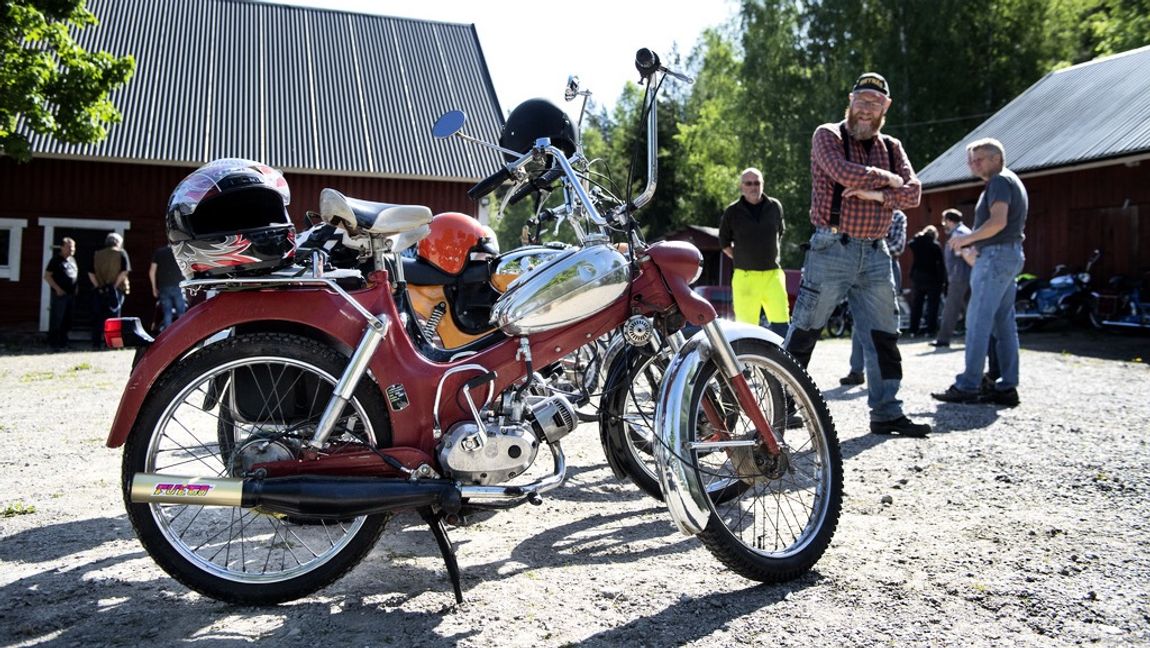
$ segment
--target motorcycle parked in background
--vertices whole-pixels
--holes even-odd
[[[1112,277],[1108,283],[1110,290],[1104,293],[1095,292],[1091,294],[1090,307],[1090,322],[1096,328],[1135,330],[1150,331],[1150,272],[1144,272],[1141,279],[1122,275]]]
[[[825,327],[826,334],[834,338],[849,337],[853,329],[853,318],[848,301],[844,299],[832,312]],[[912,292],[908,289],[896,296],[896,305],[898,309],[898,327],[900,331],[908,331],[910,324],[910,306],[907,296]],[[946,302],[943,301],[940,307]]]
[[[426,234],[432,213],[425,207],[356,201],[331,192],[321,203],[321,219],[370,240],[375,269],[362,288],[346,289],[316,262],[308,272],[277,273],[290,254],[253,265],[244,277],[227,269],[244,261],[245,232],[210,229],[232,247],[208,250],[188,268],[211,274],[184,282],[186,288],[218,291],[169,327],[143,352],[126,385],[106,443],[123,448],[122,487],[129,518],[145,550],[169,575],[206,596],[239,604],[275,604],[308,595],[336,581],[369,554],[392,515],[416,511],[432,529],[459,601],[463,599],[459,571],[444,522],[542,501],[542,495],[564,483],[567,466],[561,440],[578,426],[573,406],[564,396],[538,390],[538,371],[589,342],[622,328],[630,353],[616,365],[614,384],[627,384],[644,348],[669,346],[652,386],[650,447],[659,492],[677,529],[698,538],[725,566],[750,579],[772,583],[793,579],[810,569],[828,548],[840,514],[843,483],[841,451],[828,407],[813,382],[768,330],[718,320],[714,308],[689,288],[701,271],[702,255],[682,241],[646,244],[634,214],[654,196],[657,176],[657,92],[669,72],[650,50],[639,50],[635,63],[648,90],[642,107],[647,136],[647,187],[610,208],[590,196],[588,165],[558,107],[532,99],[513,110],[498,145],[462,134],[467,118],[458,110],[443,115],[432,129],[436,139],[460,138],[501,151],[508,163],[468,192],[478,199],[509,180],[532,183],[545,175],[562,184],[563,213],[578,233],[579,245],[562,251],[512,281],[491,307],[492,332],[467,345],[467,352],[444,355],[416,342],[405,300],[402,252]],[[228,227],[228,203],[209,202],[224,185],[195,173],[176,190],[168,233],[208,212],[214,227]],[[289,196],[281,173],[231,160],[218,167],[268,180],[271,214],[284,215]],[[124,342],[139,321],[109,320],[105,337]],[[245,199],[269,198],[238,174],[230,185]],[[600,434],[608,457],[620,456],[622,440],[609,432]],[[276,254],[295,232],[274,221]],[[549,475],[535,465],[542,450],[553,459]],[[690,323],[702,330],[686,341],[679,332]]]
[[[1100,250],[1094,250],[1088,259],[1083,270],[1076,273],[1072,272],[1064,265],[1057,266],[1048,281],[1023,274],[1018,278],[1015,308],[1015,315],[1018,331],[1022,332],[1035,329],[1041,325],[1059,319],[1085,323],[1089,318],[1091,295],[1090,283],[1092,267],[1101,256]]]

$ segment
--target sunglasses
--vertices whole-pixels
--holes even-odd
[[[756,186],[761,184],[761,182],[759,181],[743,181],[742,185],[751,186]]]

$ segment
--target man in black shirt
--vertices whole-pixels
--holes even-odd
[[[155,250],[149,270],[149,276],[152,287],[153,295],[161,309],[162,317],[158,330],[162,331],[168,327],[174,319],[180,317],[186,312],[187,306],[185,295],[179,285],[184,277],[177,264],[171,247],[166,245]]]
[[[757,325],[760,321],[760,312],[765,311],[771,330],[785,338],[790,317],[784,270],[779,266],[780,246],[785,227],[782,204],[776,199],[763,194],[763,175],[757,168],[748,168],[741,173],[741,198],[726,208],[722,217],[719,236],[724,253],[733,259],[732,296],[736,320]]]
[[[52,257],[46,268],[44,279],[51,289],[48,341],[53,350],[61,351],[66,348],[72,321],[72,313],[77,289],[78,267],[74,257],[76,247],[73,238],[64,237],[58,249],[58,253]]]

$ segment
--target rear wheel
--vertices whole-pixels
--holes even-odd
[[[167,573],[192,589],[212,598],[239,604],[273,604],[300,598],[332,583],[359,562],[372,549],[390,515],[371,515],[342,520],[299,519],[254,508],[132,503],[129,495],[135,473],[167,474],[176,477],[241,477],[255,463],[294,459],[304,440],[311,437],[347,359],[315,341],[286,334],[242,334],[205,347],[169,370],[158,382],[140,413],[125,448],[123,467],[124,496],[129,516],[146,550]],[[390,443],[386,405],[371,384],[361,384],[349,401],[330,438],[331,449],[345,444],[384,446]]]
[[[782,348],[757,340],[741,340],[732,344],[745,369],[746,380],[773,429],[782,435],[789,450],[774,458],[760,445],[745,447],[706,447],[705,442],[753,439],[758,435],[748,416],[740,410],[720,434],[708,421],[703,409],[704,400],[728,390],[713,362],[705,364],[690,397],[692,441],[704,443],[693,447],[688,458],[701,484],[710,492],[737,493],[724,498],[711,496],[709,521],[698,537],[722,563],[745,577],[764,582],[779,582],[793,579],[810,569],[824,553],[835,531],[841,508],[843,480],[842,460],[837,436],[827,405],[807,373]],[[787,404],[782,411],[777,410],[780,399]]]
[[[626,350],[617,356],[616,362],[634,362],[634,369],[617,375],[621,378],[605,388],[601,401],[604,409],[601,425],[608,426],[607,435],[621,441],[614,453],[620,467],[629,479],[645,493],[659,501],[663,501],[653,449],[655,441],[654,420],[659,394],[668,360],[669,350],[664,349],[655,355],[646,354],[632,359]]]
[[[561,361],[564,366],[566,374],[576,390],[576,414],[582,422],[590,422],[598,419],[598,410],[600,406],[600,395],[597,393],[600,385],[600,369],[605,346],[601,341],[597,340],[582,347],[566,357]]]

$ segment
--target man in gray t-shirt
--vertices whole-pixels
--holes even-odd
[[[1028,208],[1028,196],[1022,181],[1004,165],[1005,156],[1002,144],[993,138],[986,138],[967,145],[967,160],[972,173],[987,182],[975,208],[975,228],[970,234],[950,236],[947,247],[956,252],[973,244],[979,253],[970,276],[971,295],[966,314],[965,370],[945,392],[931,394],[935,398],[944,402],[967,403],[981,402],[1011,407],[1020,404],[1017,389],[1019,381],[1019,347],[1014,308],[1016,293],[1015,277],[1022,270],[1024,259],[1022,244]],[[992,337],[1002,375],[992,388],[981,389],[983,371]]]

